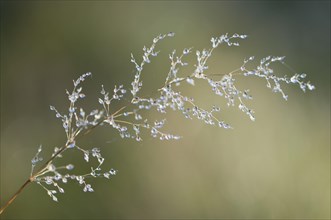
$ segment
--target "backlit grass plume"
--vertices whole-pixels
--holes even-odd
[[[105,158],[97,147],[80,146],[79,138],[89,133],[99,126],[108,126],[116,130],[123,139],[133,139],[137,141],[142,141],[146,131],[153,137],[162,140],[180,139],[179,135],[169,133],[161,130],[167,119],[150,121],[142,117],[142,112],[156,109],[161,115],[170,110],[181,112],[188,119],[196,118],[211,126],[215,126],[226,129],[232,128],[230,124],[223,119],[219,117],[221,106],[217,106],[211,103],[208,109],[201,108],[194,98],[180,91],[182,84],[188,84],[196,88],[199,81],[205,81],[214,93],[225,99],[228,107],[237,107],[253,121],[255,120],[254,111],[247,106],[246,102],[252,99],[248,89],[242,90],[238,89],[236,85],[237,81],[251,76],[261,80],[275,93],[279,93],[286,101],[288,97],[283,90],[282,85],[287,84],[298,85],[302,91],[313,90],[314,86],[309,82],[304,81],[306,74],[302,73],[296,73],[292,76],[281,76],[271,68],[274,63],[285,64],[283,56],[268,56],[258,61],[252,56],[243,60],[242,64],[236,69],[226,74],[214,73],[209,72],[208,59],[213,55],[213,51],[222,46],[239,46],[239,42],[248,36],[237,34],[230,35],[227,34],[211,38],[211,49],[195,50],[188,48],[179,52],[175,50],[169,55],[170,63],[169,71],[165,75],[164,85],[157,90],[154,96],[144,97],[140,95],[140,91],[143,86],[142,76],[146,65],[150,64],[160,54],[156,49],[157,44],[165,38],[174,37],[174,32],[154,37],[151,46],[143,48],[143,55],[139,58],[131,53],[131,60],[136,70],[130,87],[125,89],[123,85],[116,85],[111,91],[107,91],[102,84],[100,88],[100,95],[96,101],[95,110],[88,112],[79,106],[79,102],[85,97],[82,87],[83,82],[92,74],[88,72],[82,75],[77,79],[73,81],[73,88],[66,92],[70,106],[65,113],[59,111],[53,106],[49,107],[62,124],[67,141],[60,147],[55,147],[52,155],[45,161],[41,155],[43,146],[39,147],[37,152],[31,161],[32,165],[30,176],[18,191],[2,206],[0,214],[8,207],[28,184],[33,183],[40,185],[54,201],[58,201],[58,195],[64,193],[66,183],[75,180],[85,193],[95,191],[91,184],[94,178],[103,178],[110,179],[118,171],[112,168],[104,169]],[[65,157],[66,151],[75,151],[82,156],[86,163],[92,162],[89,170],[82,174],[75,173],[75,161],[69,164],[55,165],[58,158]],[[180,69],[186,66],[195,67],[191,73],[184,75]],[[113,109],[112,104],[118,101],[122,101],[126,104],[118,109]],[[195,64],[190,64],[185,61],[188,56],[196,56]],[[247,67],[247,63],[256,64],[254,68]],[[33,169],[40,163],[37,170]]]

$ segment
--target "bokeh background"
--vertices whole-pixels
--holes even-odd
[[[265,82],[258,79],[252,80],[243,78],[239,83],[242,88],[250,88],[254,99],[249,105],[256,111],[257,120],[253,123],[236,108],[227,108],[222,99],[213,95],[205,84],[183,88],[183,93],[196,98],[207,109],[213,104],[220,104],[222,108],[221,116],[236,129],[226,130],[208,126],[197,120],[187,120],[178,112],[161,115],[151,112],[147,117],[160,118],[167,117],[168,123],[165,129],[182,136],[182,140],[169,142],[152,139],[147,132],[142,143],[121,139],[115,131],[109,128],[101,128],[81,141],[80,145],[86,147],[100,147],[106,159],[105,168],[116,168],[119,174],[109,181],[102,179],[92,180],[95,193],[84,193],[76,183],[70,183],[65,186],[66,193],[58,197],[60,202],[54,203],[42,188],[32,183],[5,212],[0,219],[133,219],[137,218],[164,219],[180,218],[253,219],[330,219],[330,1],[324,1],[97,1],[1,1],[1,186],[0,197],[2,205],[26,179],[30,172],[30,162],[40,144],[44,146],[44,159],[52,152],[54,146],[60,146],[66,141],[61,124],[49,109],[50,103],[64,112],[67,108],[65,89],[72,89],[72,80],[90,70],[94,76],[83,85],[87,96],[82,105],[91,110],[98,106],[97,99],[101,83],[110,89],[116,84],[130,85],[134,74],[134,67],[130,62],[130,53],[135,54],[138,60],[144,45],[149,45],[153,37],[161,33],[176,32],[176,37],[162,41],[158,47],[161,53],[143,73],[144,95],[152,95],[154,90],[163,84],[169,65],[168,54],[174,49],[181,50],[186,47],[201,49],[209,47],[211,37],[226,33],[245,33],[250,37],[237,48],[220,47],[210,61],[210,71],[218,73],[229,71],[241,66],[243,58],[254,55],[258,58],[269,55],[286,55],[288,64],[297,72],[305,72],[316,87],[316,91],[304,93],[297,87],[284,87],[289,96],[288,103],[278,94],[274,94],[265,87]],[[79,153],[69,152],[61,162],[75,164],[78,170],[86,166]],[[292,70],[275,65],[280,74],[294,74]],[[117,109],[123,103],[112,106]],[[192,55],[190,62],[195,62]]]

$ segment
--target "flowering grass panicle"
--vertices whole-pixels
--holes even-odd
[[[36,165],[44,160],[41,156],[42,146],[39,147],[37,152],[31,161],[32,165],[30,176],[18,191],[1,209],[0,214],[11,204],[26,185],[33,182],[41,186],[54,201],[58,201],[57,194],[65,193],[64,186],[68,181],[76,181],[85,193],[94,191],[89,180],[99,177],[109,179],[118,172],[113,168],[106,171],[102,169],[105,159],[97,146],[90,149],[79,144],[79,138],[89,133],[98,126],[109,126],[118,131],[120,137],[133,139],[141,142],[143,130],[148,130],[151,136],[163,140],[178,140],[180,136],[162,131],[166,119],[150,121],[142,116],[142,112],[155,109],[162,114],[166,113],[169,109],[180,112],[188,119],[196,118],[210,125],[228,129],[232,127],[214,114],[220,111],[221,107],[211,104],[209,109],[205,109],[199,106],[193,98],[183,94],[180,90],[182,84],[188,84],[195,87],[198,81],[205,81],[210,87],[211,91],[226,100],[227,106],[232,107],[237,107],[253,121],[255,120],[254,111],[246,105],[246,100],[252,100],[249,89],[241,90],[236,87],[236,82],[242,77],[250,77],[261,78],[266,82],[266,86],[276,93],[280,93],[284,99],[288,100],[288,95],[283,91],[282,84],[297,84],[303,92],[316,88],[309,81],[305,83],[306,73],[296,73],[292,76],[279,76],[272,68],[273,63],[279,63],[286,66],[283,56],[268,56],[261,59],[256,67],[250,69],[247,64],[255,61],[254,55],[244,60],[237,69],[225,74],[215,73],[209,73],[208,59],[212,56],[214,50],[222,46],[239,46],[239,41],[247,38],[247,35],[235,34],[231,35],[227,34],[211,38],[211,45],[209,49],[198,50],[194,53],[192,48],[186,48],[179,53],[175,50],[169,55],[170,63],[169,71],[165,75],[164,85],[157,90],[157,95],[149,97],[142,97],[139,92],[143,86],[142,75],[145,66],[151,63],[159,53],[156,49],[157,44],[163,39],[174,36],[173,32],[161,35],[154,38],[150,47],[143,47],[142,62],[138,62],[132,53],[131,60],[135,67],[135,73],[130,88],[126,88],[122,85],[115,85],[112,92],[107,91],[104,85],[101,85],[100,95],[97,99],[97,105],[91,113],[78,106],[79,101],[85,97],[81,84],[93,74],[89,73],[82,74],[78,79],[73,81],[73,88],[71,92],[67,91],[69,106],[66,113],[62,113],[53,106],[49,108],[55,112],[55,117],[61,121],[67,141],[60,147],[55,147],[53,153],[48,160],[39,166],[39,170],[35,171]],[[76,151],[80,153],[87,164],[94,160],[98,164],[91,167],[85,174],[75,174],[74,164],[64,164],[60,166],[55,166],[55,161],[64,156],[66,151]],[[112,106],[113,102],[129,100],[123,107],[115,110]],[[195,69],[185,76],[180,70],[186,66],[191,66]],[[196,64],[189,64],[184,60],[189,56],[196,56]]]

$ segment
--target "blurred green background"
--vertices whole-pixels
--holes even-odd
[[[162,41],[158,47],[161,53],[143,73],[144,94],[149,95],[163,84],[169,65],[168,54],[174,49],[181,50],[186,47],[201,49],[209,47],[211,37],[226,33],[243,33],[250,36],[237,48],[220,47],[210,61],[211,72],[226,72],[239,67],[245,57],[254,55],[258,58],[269,55],[286,55],[288,64],[297,71],[306,73],[317,89],[304,95],[298,87],[284,87],[290,98],[286,103],[279,94],[274,94],[266,88],[264,80],[243,78],[240,82],[241,88],[250,88],[254,99],[249,105],[256,111],[257,120],[253,123],[236,108],[226,108],[222,99],[213,95],[205,84],[185,88],[183,92],[201,101],[203,107],[209,108],[213,104],[222,104],[221,116],[236,129],[226,130],[208,126],[197,120],[187,120],[178,112],[171,112],[167,116],[151,113],[150,117],[168,119],[166,130],[184,136],[181,140],[168,142],[152,139],[147,132],[142,143],[121,139],[115,131],[107,127],[101,128],[81,141],[80,145],[86,147],[99,147],[107,159],[104,168],[116,168],[120,172],[111,180],[100,179],[92,180],[95,193],[83,193],[81,188],[74,182],[64,186],[66,192],[58,197],[60,202],[54,203],[42,188],[32,183],[5,212],[1,219],[115,219],[144,218],[159,219],[163,218],[272,219],[330,219],[330,1],[192,1],[37,1],[1,1],[1,204],[5,202],[27,178],[30,172],[30,162],[40,144],[44,146],[44,159],[52,152],[54,146],[61,146],[65,140],[61,123],[48,108],[51,103],[61,111],[68,109],[65,89],[72,89],[72,80],[90,70],[94,76],[83,85],[87,97],[82,104],[88,111],[98,106],[97,99],[101,83],[109,89],[118,84],[129,85],[133,78],[135,68],[130,62],[130,53],[136,54],[138,61],[144,45],[149,45],[154,37],[161,33],[176,32],[176,37]],[[69,152],[60,162],[86,166],[79,153]],[[281,74],[294,74],[287,69],[276,65]]]

